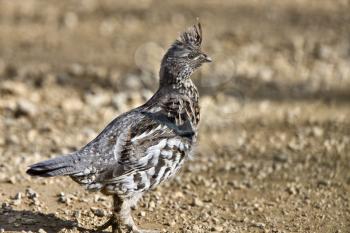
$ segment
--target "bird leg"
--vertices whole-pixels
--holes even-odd
[[[98,227],[97,227],[96,231],[98,232],[102,231],[106,229],[110,226],[112,227],[112,233],[122,233],[121,227],[120,226],[121,220],[119,217],[120,211],[121,213],[121,208],[123,201],[116,195],[114,195],[113,198],[113,202],[114,212],[108,221],[106,222],[102,225]]]
[[[126,202],[125,201],[125,206],[124,204],[120,213],[122,214],[120,216],[123,223],[127,228],[129,230],[126,232],[141,233],[159,233],[159,231],[153,230],[140,229],[135,223],[132,216],[131,212],[131,208],[136,204],[137,200],[133,199],[130,200]]]
[[[120,233],[124,232],[123,230],[125,229],[125,232],[142,233],[157,233],[160,231],[149,230],[145,230],[138,228],[134,221],[132,216],[131,213],[131,209],[136,203],[139,198],[136,198],[123,200],[116,195],[113,196],[114,204],[114,212],[113,214],[108,221],[99,227],[98,226],[97,231],[102,231],[109,227],[110,226],[112,226],[112,233]]]

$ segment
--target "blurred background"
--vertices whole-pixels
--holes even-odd
[[[211,56],[214,62],[200,68],[193,77],[201,95],[202,119],[197,153],[177,178],[145,196],[135,213],[139,224],[169,232],[350,232],[350,208],[349,204],[350,178],[349,170],[350,142],[350,0],[344,0],[227,0],[215,1],[211,0],[191,1],[132,0],[127,2],[114,0],[55,1],[31,0],[0,0],[0,204],[0,230],[16,232],[30,231],[63,232],[80,232],[95,227],[107,219],[111,205],[110,200],[98,194],[87,193],[67,178],[33,179],[24,174],[26,167],[34,162],[78,149],[92,139],[117,115],[141,104],[149,98],[158,87],[158,72],[161,58],[168,47],[184,29],[194,24],[198,16],[203,26],[203,50]]]

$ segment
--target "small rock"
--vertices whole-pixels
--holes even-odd
[[[94,107],[100,107],[108,105],[111,101],[111,99],[110,95],[101,93],[99,94],[87,94],[85,97],[85,101],[90,105]]]
[[[173,196],[176,198],[184,198],[184,194],[182,192],[178,191],[176,192],[175,192]]]
[[[155,206],[156,206],[154,201],[150,201],[149,206],[149,208],[155,208]]]
[[[39,206],[40,204],[40,202],[38,198],[33,198],[35,199],[31,199],[33,200],[33,204],[36,206]]]
[[[318,186],[325,186],[326,187],[330,185],[330,181],[326,180],[319,180],[317,183]]]
[[[174,220],[172,220],[169,224],[169,226],[175,226],[176,225],[176,221]]]
[[[95,202],[103,201],[101,202],[106,201],[108,200],[107,197],[102,196],[98,195],[95,195],[94,199],[94,203]]]
[[[58,196],[58,202],[63,203],[70,204],[70,199],[64,194],[66,193],[61,192]]]
[[[103,217],[106,216],[106,212],[102,209],[97,208],[93,207],[91,207],[91,211],[93,212],[95,216],[99,217]]]
[[[211,231],[218,232],[222,232],[223,231],[223,227],[221,226],[215,226],[211,228]]]
[[[273,157],[274,161],[282,163],[284,163],[288,161],[288,156],[285,154],[278,154]]]
[[[17,219],[14,217],[9,217],[7,221],[9,225],[10,224],[13,224]]]
[[[37,108],[34,104],[27,100],[26,100],[22,99],[24,100],[19,100],[16,104],[15,116],[17,117],[24,116],[30,116],[32,117],[36,115],[37,113]]]
[[[142,210],[139,214],[139,216],[144,217],[146,216],[146,213],[143,211]]]
[[[81,211],[77,210],[75,212],[74,210],[73,216],[77,219],[79,219],[81,216]]]
[[[38,233],[46,233],[46,231],[41,228],[38,230]]]
[[[23,225],[32,225],[39,222],[38,220],[29,218],[22,218],[22,220],[21,220]]]
[[[9,176],[8,182],[12,184],[16,184],[17,182],[17,178],[15,176],[11,176],[10,178]],[[17,140],[11,140],[11,141],[16,143],[13,144],[17,144],[17,142],[15,142]],[[10,139],[14,139],[16,138],[12,138]]]
[[[69,98],[64,100],[61,105],[62,109],[66,111],[78,111],[82,109],[83,107],[84,106],[82,101],[78,98]]]
[[[84,73],[84,67],[82,65],[75,63],[76,64],[72,64],[69,68],[69,73],[75,76],[82,76]]]
[[[112,101],[112,103],[115,108],[116,109],[121,112],[126,111],[124,110],[128,109],[127,102],[127,98],[128,98],[126,94],[127,93],[122,92],[120,93],[119,93],[113,96]]]
[[[202,201],[200,199],[196,198],[194,198],[192,204],[192,206],[196,206],[201,207],[204,205]]]
[[[197,225],[193,225],[192,231],[193,230],[195,232],[199,232],[200,230],[199,226]]]
[[[142,86],[141,77],[131,74],[129,74],[124,80],[124,84],[127,90],[132,90],[136,91],[141,89],[143,85]]]
[[[64,23],[67,28],[72,29],[77,26],[79,22],[79,18],[78,18],[77,14],[76,14],[73,12],[67,12],[64,17]]]
[[[38,194],[32,189],[31,188],[27,188],[26,191],[26,195],[29,199],[33,199],[38,198]]]
[[[323,129],[319,127],[313,127],[312,130],[313,135],[316,137],[322,137],[324,133]]]
[[[13,200],[21,200],[22,198],[22,194],[23,193],[19,192],[13,197]]]
[[[16,199],[12,201],[11,204],[17,206],[21,204],[22,200],[20,199]]]
[[[1,208],[4,210],[11,210],[12,208],[8,203],[4,202],[3,204],[2,202]]]
[[[23,83],[8,81],[3,81],[1,86],[0,87],[0,91],[3,93],[8,93],[14,95],[22,95],[22,96],[27,94],[28,90],[27,86]],[[1,62],[0,64],[0,71],[1,69]],[[0,72],[1,74],[1,70]]]
[[[252,225],[253,227],[257,227],[261,229],[265,228],[265,224],[263,223],[257,222],[253,222]]]

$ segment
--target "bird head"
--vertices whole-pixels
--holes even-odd
[[[189,28],[181,34],[179,38],[173,43],[166,53],[163,58],[160,72],[161,82],[172,83],[177,82],[190,77],[192,73],[204,63],[211,62],[212,60],[208,55],[201,51],[202,35],[201,23],[199,23]]]

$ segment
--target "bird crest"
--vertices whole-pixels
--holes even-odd
[[[201,25],[198,21],[198,24],[188,28],[188,29],[181,34],[179,39],[177,41],[178,43],[192,47],[199,48],[200,48],[202,41],[202,30]]]

